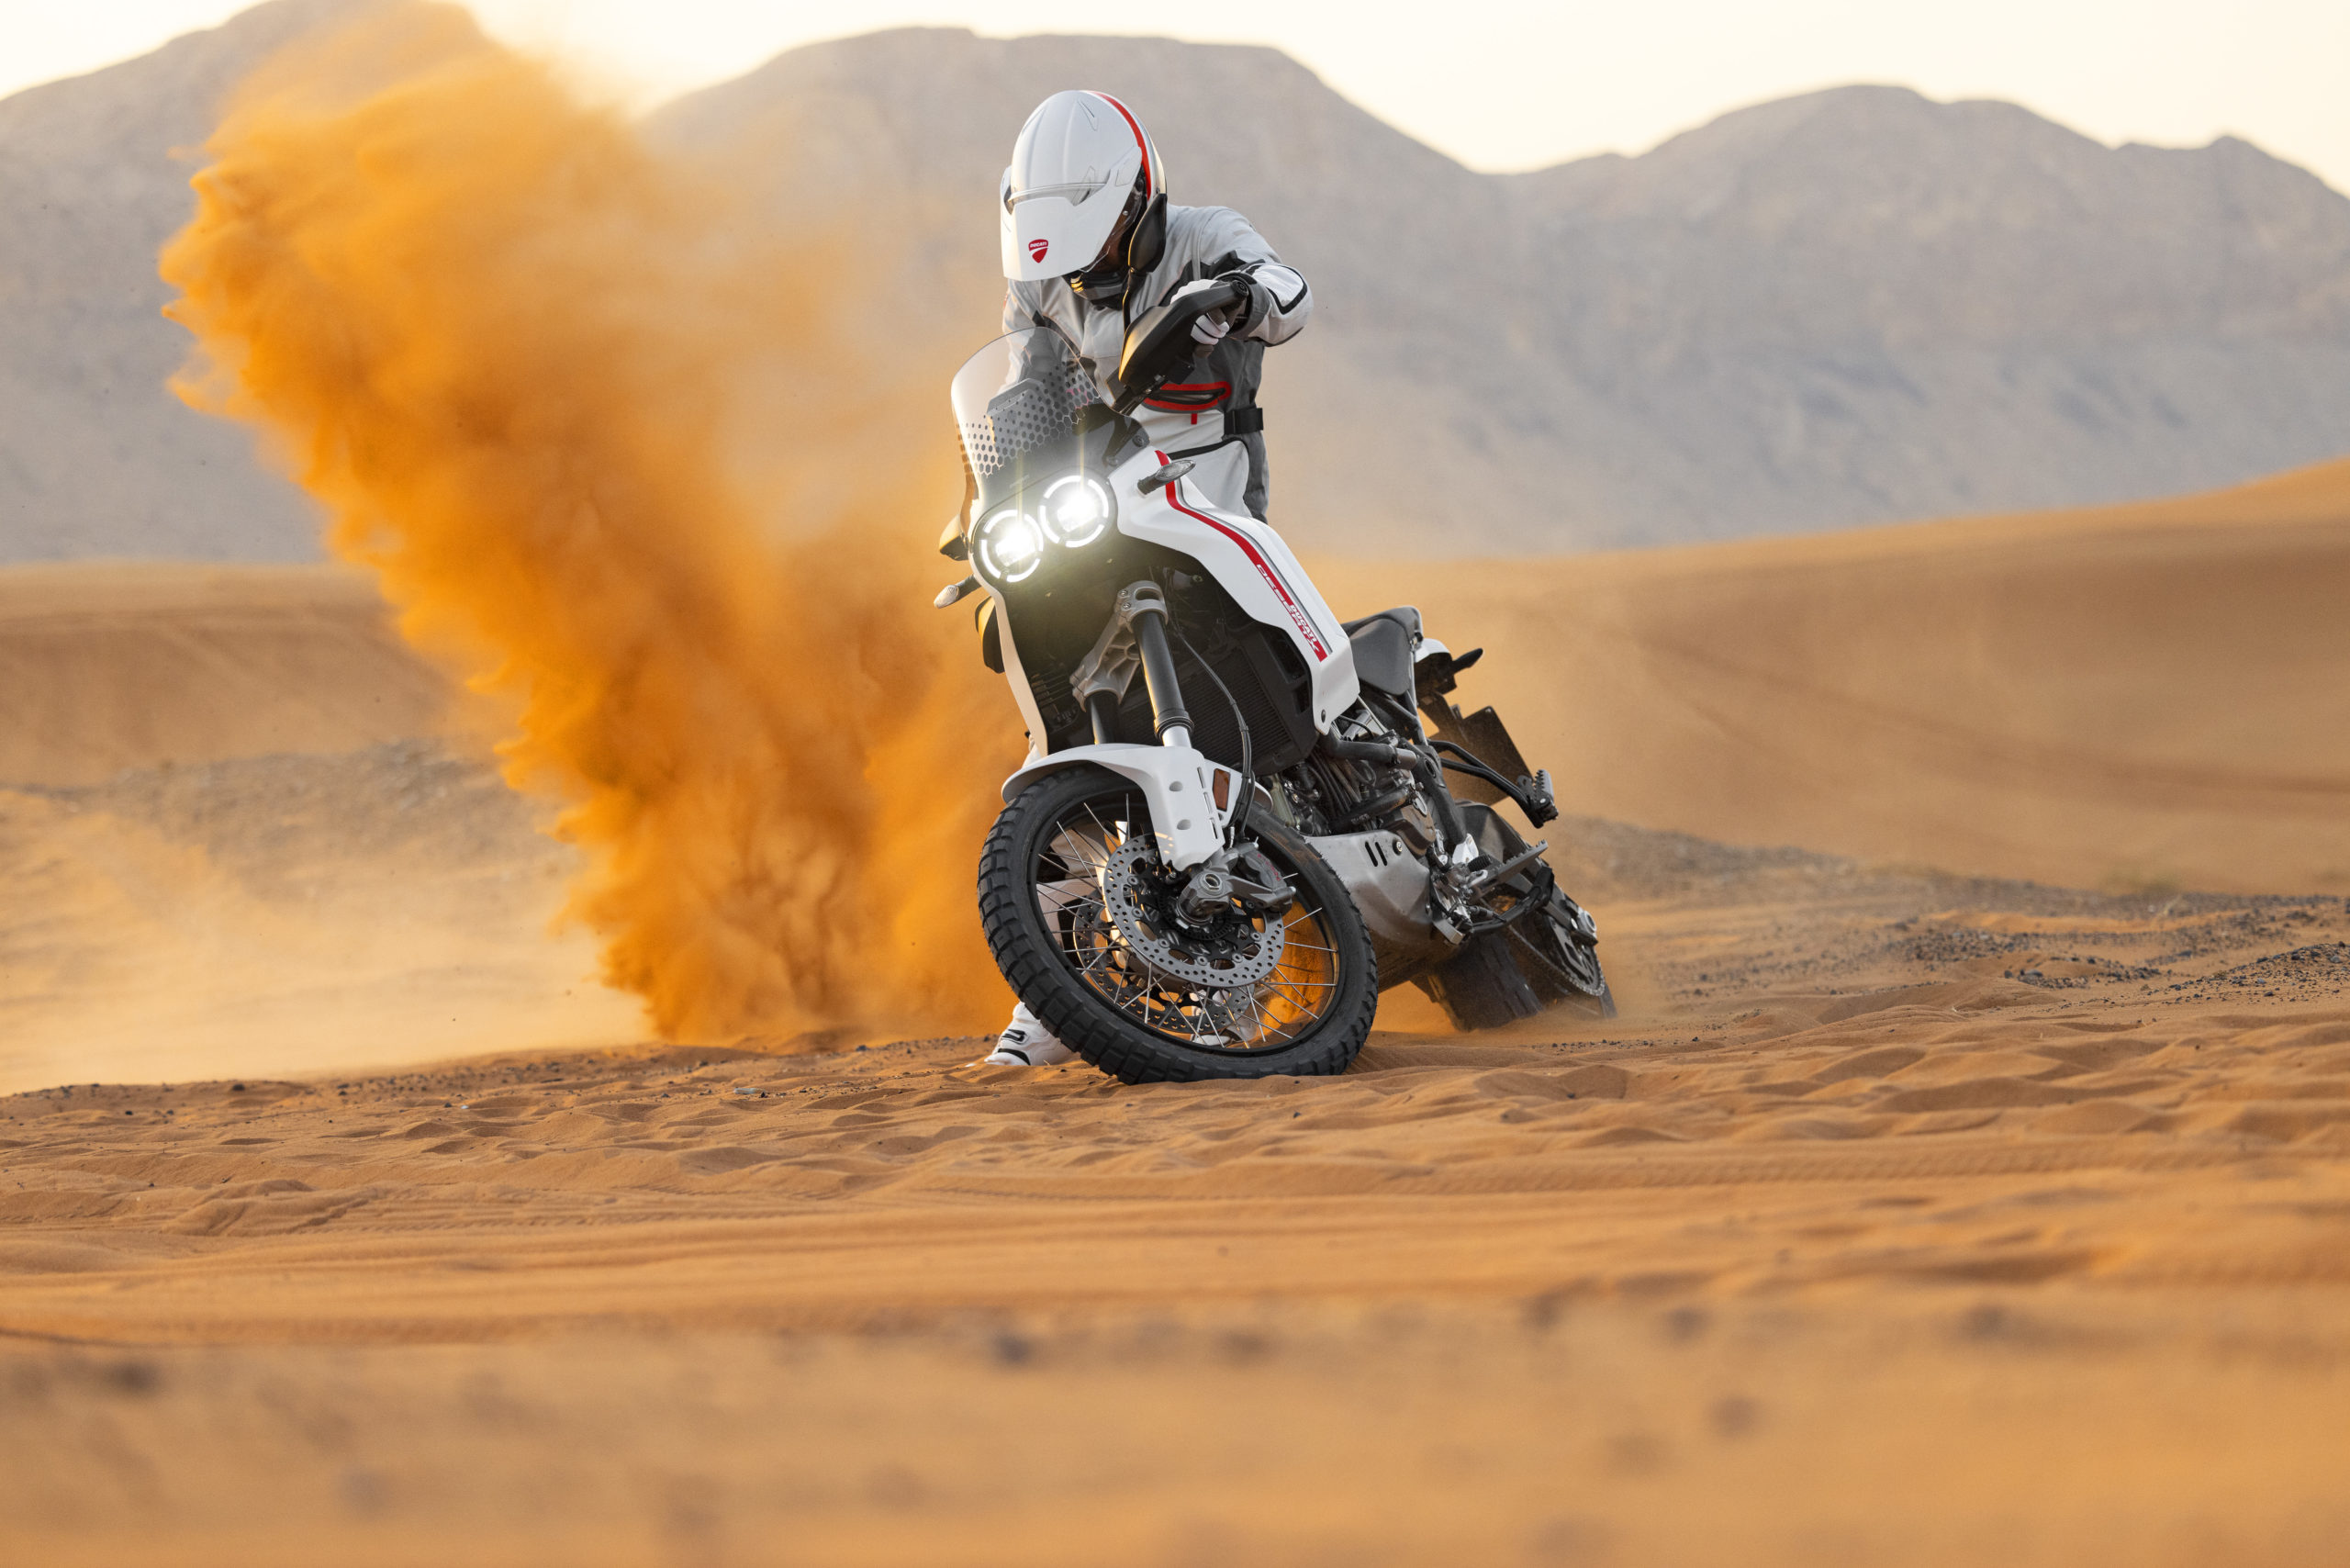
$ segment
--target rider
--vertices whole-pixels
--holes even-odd
[[[1192,330],[1200,348],[1190,379],[1163,386],[1136,411],[1154,448],[1194,463],[1186,481],[1221,508],[1265,518],[1269,479],[1257,393],[1265,349],[1301,331],[1313,307],[1308,286],[1238,213],[1222,207],[1169,207],[1163,162],[1137,118],[1119,100],[1102,93],[1070,90],[1046,98],[1021,130],[1000,189],[1002,268],[1008,283],[1003,325],[1008,333],[1045,325],[1061,332],[1109,399],[1127,329],[1139,314],[1182,293],[1230,280],[1246,286],[1237,305],[1201,318]],[[1055,1065],[1074,1058],[1021,1002],[987,1062],[1002,1065]]]

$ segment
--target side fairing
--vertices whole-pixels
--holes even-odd
[[[1357,700],[1360,692],[1350,645],[1342,627],[1276,530],[1249,515],[1220,510],[1177,478],[1147,495],[1137,493],[1137,484],[1167,463],[1164,453],[1147,450],[1118,467],[1112,479],[1121,505],[1117,526],[1120,532],[1188,554],[1208,570],[1238,606],[1255,621],[1286,633],[1312,673],[1315,727],[1324,731]]]
[[[1005,675],[1029,739],[1031,762],[1043,754],[1047,730],[1037,705],[1010,624],[1011,606],[999,588],[982,580],[983,588],[994,601],[999,647]]]

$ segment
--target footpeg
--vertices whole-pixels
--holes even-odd
[[[1533,826],[1538,828],[1558,818],[1560,812],[1556,804],[1551,777],[1547,769],[1538,769],[1531,778],[1520,777],[1521,804]]]
[[[1539,841],[1505,862],[1470,876],[1461,884],[1462,893],[1470,893],[1504,879],[1547,852],[1548,841]]]

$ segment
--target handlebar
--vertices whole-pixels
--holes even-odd
[[[1237,305],[1245,297],[1243,284],[1220,280],[1208,288],[1192,291],[1147,312],[1127,334],[1117,375],[1123,391],[1114,407],[1124,415],[1191,363],[1198,349],[1190,330],[1203,316]]]

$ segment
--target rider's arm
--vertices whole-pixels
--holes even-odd
[[[1242,270],[1252,286],[1252,300],[1239,335],[1273,344],[1287,341],[1301,331],[1312,311],[1311,292],[1302,274],[1277,260],[1244,264]]]
[[[1269,342],[1281,342],[1301,330],[1312,310],[1311,292],[1301,273],[1277,262],[1263,264],[1252,272],[1252,280],[1265,292],[1270,307],[1260,316],[1261,330],[1253,330],[1259,324],[1253,321],[1250,335],[1259,336]]]
[[[1201,248],[1206,255],[1236,257],[1238,265],[1226,268],[1222,276],[1245,278],[1250,288],[1250,301],[1244,314],[1235,324],[1237,335],[1275,345],[1295,336],[1304,327],[1312,311],[1312,297],[1306,281],[1297,270],[1282,263],[1270,246],[1241,216],[1227,209],[1215,209],[1211,216],[1212,227]]]
[[[1012,282],[1007,284],[1002,330],[1006,333],[1026,330],[1040,323],[1033,308],[1034,301],[1024,297],[1024,291],[1033,292],[1035,286]]]

